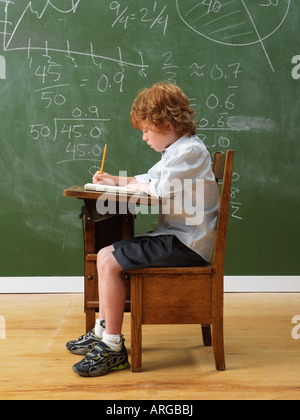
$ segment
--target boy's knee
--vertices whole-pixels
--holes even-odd
[[[106,264],[108,263],[106,262],[110,259],[111,251],[108,250],[108,247],[105,247],[100,250],[97,255],[97,264],[101,266],[101,265]]]
[[[105,248],[103,248],[99,250],[97,254],[97,261],[101,261],[101,260],[105,254],[106,252],[105,253]]]
[[[98,269],[102,271],[104,270],[108,271],[112,270],[114,271],[118,271],[122,270],[112,253],[113,249],[114,248],[108,247],[103,248],[98,252],[97,257],[97,263]]]

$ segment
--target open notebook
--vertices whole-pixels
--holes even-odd
[[[120,194],[135,195],[143,196],[147,194],[144,193],[131,190],[125,187],[117,186],[104,185],[89,183],[88,183],[84,185],[84,189],[87,190],[103,192],[107,192]]]

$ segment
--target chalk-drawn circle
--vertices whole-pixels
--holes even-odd
[[[176,6],[180,19],[192,30],[202,36],[210,40],[220,44],[232,46],[245,46],[260,43],[272,35],[278,30],[285,20],[289,11],[291,0],[261,0],[257,2],[246,0],[237,1],[219,0],[204,1],[202,0],[176,0]]]
[[[90,167],[89,170],[89,174],[93,176],[96,172],[100,170],[100,167],[95,165],[95,166]]]

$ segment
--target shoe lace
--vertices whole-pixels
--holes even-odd
[[[82,336],[79,337],[77,341],[82,341],[87,339],[91,336],[94,335],[94,329],[93,329],[87,333],[82,335]]]

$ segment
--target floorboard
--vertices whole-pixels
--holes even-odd
[[[226,293],[225,298],[225,353],[227,370],[223,372],[215,371],[212,349],[203,346],[200,326],[143,326],[143,373],[133,373],[128,369],[96,378],[83,378],[72,372],[72,365],[82,358],[68,352],[65,348],[66,341],[76,338],[84,332],[83,294],[46,294],[0,295],[0,399],[47,400],[86,400],[90,399],[105,400],[204,400],[260,399],[277,400],[300,399],[300,341],[292,338],[292,318],[300,313],[300,294],[295,293],[277,294],[243,294]],[[124,321],[124,332],[130,359],[130,314],[126,313]]]

